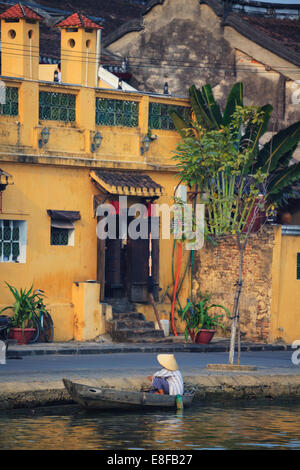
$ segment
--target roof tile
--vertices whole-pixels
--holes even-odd
[[[21,3],[17,3],[2,13],[0,16],[1,19],[21,19],[23,18],[28,19],[39,20],[39,21],[44,19],[30,8],[26,6]]]
[[[98,29],[103,29],[103,28],[84,15],[77,12],[75,12],[75,13],[69,16],[62,21],[57,24],[56,27],[64,28],[67,27],[80,27]]]

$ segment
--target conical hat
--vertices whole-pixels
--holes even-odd
[[[158,356],[157,354],[157,359],[160,364],[161,365],[166,369],[172,371],[178,370],[178,366],[174,356],[173,354],[159,354]]]

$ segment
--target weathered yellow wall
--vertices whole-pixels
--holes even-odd
[[[272,269],[273,289],[271,319],[271,340],[275,340],[280,337],[288,343],[300,339],[300,280],[297,280],[297,253],[300,253],[300,236],[281,235],[281,227],[278,227],[276,233]]]
[[[84,283],[97,278],[97,249],[96,220],[94,216],[93,198],[98,192],[90,177],[90,169],[121,169],[129,171],[139,170],[145,172],[164,187],[166,195],[156,202],[174,203],[172,197],[177,182],[175,161],[170,160],[180,136],[175,131],[155,131],[156,140],[152,141],[148,152],[141,154],[142,139],[148,134],[148,112],[150,100],[166,104],[189,106],[189,101],[168,96],[154,97],[139,93],[97,89],[98,81],[96,74],[96,29],[89,33],[83,28],[73,31],[61,30],[61,56],[62,84],[53,83],[53,75],[57,65],[39,65],[39,23],[29,24],[24,20],[14,23],[1,22],[2,50],[2,74],[7,87],[17,87],[19,112],[17,116],[0,114],[0,155],[1,169],[12,175],[13,184],[8,186],[3,193],[3,205],[1,219],[27,221],[26,262],[4,262],[0,264],[0,308],[12,303],[13,299],[4,281],[8,282],[19,289],[31,287],[43,289],[48,297],[46,301],[54,322],[54,341],[77,339],[81,341],[91,339],[105,331],[104,314],[99,303],[99,284]],[[139,105],[139,127],[95,126],[96,97],[109,99],[137,101]],[[39,92],[74,94],[76,98],[76,122],[39,120]],[[80,211],[81,219],[75,223],[75,237],[74,246],[51,246],[50,241],[51,221],[46,209]],[[162,239],[160,249],[160,284],[162,295],[169,286],[169,295],[172,295],[172,241]],[[97,130],[103,137],[101,147],[92,152],[91,145]],[[158,307],[166,319],[170,313],[170,300]],[[41,131],[46,127],[49,132],[49,141],[40,147]],[[143,305],[147,317],[152,319],[153,312]],[[16,32],[15,38],[10,38],[8,33],[13,28]],[[12,53],[17,43],[19,51],[17,56]],[[183,288],[180,294],[183,300],[187,294]],[[32,28],[32,42],[27,34]],[[33,54],[30,60],[31,42]],[[75,41],[72,48],[71,39]]]
[[[26,263],[0,263],[0,295],[2,307],[12,303],[13,298],[4,283],[5,280],[18,288],[30,287],[33,282],[35,288],[43,289],[47,295],[47,303],[54,321],[55,331],[54,341],[73,339],[73,325],[72,282],[90,279],[96,279],[96,262],[97,256],[96,221],[93,217],[93,195],[96,191],[89,178],[89,170],[74,168],[24,164],[13,164],[1,162],[1,168],[14,176],[14,184],[7,187],[3,195],[3,211],[0,219],[21,220],[27,220],[27,250]],[[50,218],[47,213],[47,209],[62,210],[79,210],[81,214],[81,220],[75,222],[75,246],[50,246]]]
[[[27,220],[27,250],[26,263],[0,263],[0,286],[1,306],[7,306],[13,299],[3,281],[7,281],[18,288],[28,287],[33,283],[35,288],[42,288],[47,294],[47,303],[54,321],[54,340],[86,339],[103,332],[103,323],[96,325],[93,312],[98,311],[102,322],[103,318],[95,301],[95,295],[84,310],[90,313],[90,321],[78,323],[77,306],[72,295],[73,282],[96,279],[97,255],[96,221],[93,217],[93,196],[98,193],[89,176],[91,168],[139,170],[147,173],[165,188],[166,194],[159,202],[173,203],[172,194],[177,183],[175,163],[171,158],[179,138],[175,131],[154,131],[158,138],[152,142],[149,151],[142,155],[140,151],[142,140],[148,131],[148,116],[149,96],[140,94],[111,91],[101,91],[86,87],[51,85],[41,82],[6,80],[6,84],[19,88],[19,116],[0,116],[0,151],[1,169],[12,175],[14,183],[3,192],[3,208],[2,219]],[[139,102],[139,128],[100,126],[95,126],[95,96],[118,99],[135,100]],[[76,95],[76,122],[39,121],[39,91],[72,93]],[[75,246],[50,246],[50,220],[46,209],[80,210],[82,219],[75,223]],[[172,242],[162,239],[160,250],[160,286],[164,294],[169,285],[168,294],[172,295],[172,276],[171,272]],[[101,148],[91,153],[91,142],[96,131],[100,131],[103,138]],[[49,142],[40,148],[38,143],[44,126],[50,131]],[[170,301],[166,296],[166,302],[159,307],[165,319],[170,313]],[[187,105],[188,101],[166,97],[165,103]],[[153,319],[153,310],[143,305],[147,318]],[[183,288],[180,294],[183,301],[187,295]],[[80,313],[79,317],[89,318],[85,314]],[[164,102],[163,97],[157,100]]]
[[[54,71],[57,70],[58,70],[58,68],[57,64],[39,64],[39,80],[43,81],[47,81],[52,82],[54,78]]]
[[[102,306],[99,302],[100,294],[100,284],[96,282],[74,282],[72,288],[72,296],[74,307],[74,339],[80,341],[86,341],[91,340],[100,335],[105,333],[105,320],[102,311]]]

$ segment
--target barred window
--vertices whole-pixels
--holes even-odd
[[[75,234],[74,236],[75,229],[74,222],[80,220],[81,216],[79,211],[75,211],[57,210],[48,209],[47,212],[51,219],[51,224],[50,241],[51,245],[62,246],[74,246],[74,242]]]
[[[65,229],[55,228],[51,227],[51,245],[68,245],[69,239],[69,229]]]
[[[68,122],[74,122],[76,119],[76,95],[72,94],[61,93],[51,92],[39,92],[39,120],[50,120]]]
[[[0,220],[0,262],[25,262],[26,238],[26,222],[22,221],[10,220]]]
[[[96,125],[115,126],[134,127],[138,126],[139,103],[134,101],[120,100],[101,98],[96,98]]]
[[[166,130],[176,130],[172,120],[168,114],[172,111],[176,111],[183,120],[188,123],[191,119],[191,108],[183,106],[178,106],[159,103],[151,102],[149,104],[149,129]]]
[[[19,91],[17,87],[3,87],[3,91],[1,88],[1,95],[0,114],[5,115],[17,116],[19,113]],[[2,95],[2,90],[3,92],[3,98]]]

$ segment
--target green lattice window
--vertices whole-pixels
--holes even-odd
[[[0,220],[0,262],[7,262],[11,261],[13,262],[17,262],[20,255],[20,221],[4,220]]]
[[[300,253],[297,253],[297,280],[300,280]]]
[[[138,120],[139,106],[138,102],[124,100],[120,100],[101,98],[96,98],[96,125],[114,126],[137,127],[138,125]]]
[[[69,229],[56,228],[52,227],[51,228],[51,245],[58,245],[65,246],[69,244]]]
[[[76,118],[76,113],[75,109],[76,105],[76,97],[74,94],[70,94],[51,92],[39,92],[39,120],[50,120],[68,122],[74,122]]]
[[[17,116],[19,113],[19,97],[18,88],[16,87],[5,87],[1,93],[1,98],[2,103],[0,105],[0,114],[5,115]]]
[[[177,106],[151,102],[149,105],[149,128],[151,129],[174,130],[175,128],[173,123],[169,115],[169,111],[175,111],[188,123],[191,118],[191,108],[182,106]]]

